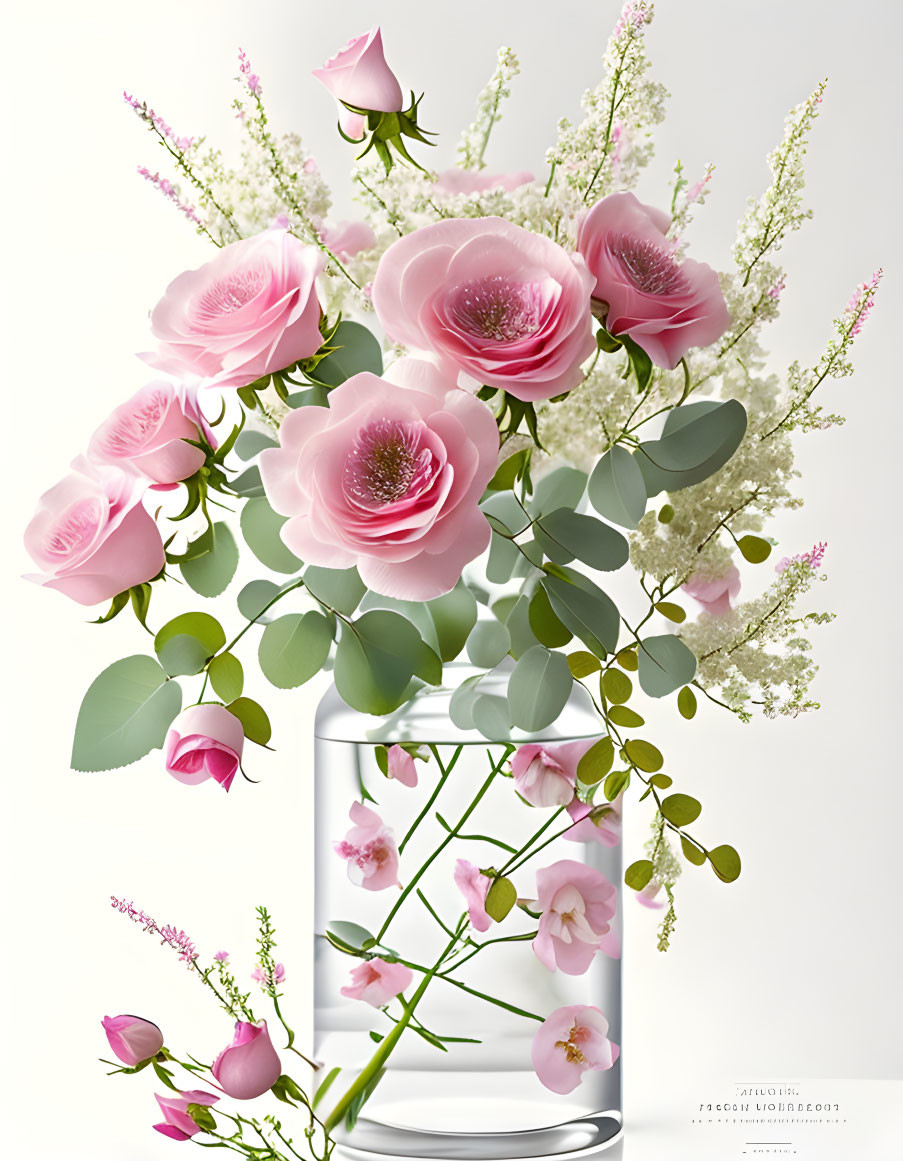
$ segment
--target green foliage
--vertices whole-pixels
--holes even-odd
[[[376,945],[376,939],[370,931],[356,923],[345,921],[333,920],[325,931],[325,937],[329,943],[339,951],[362,958],[368,949]]]
[[[263,708],[255,700],[242,696],[227,704],[225,708],[240,721],[246,738],[250,741],[265,747],[270,741],[272,734],[271,726],[267,715]]]
[[[515,601],[505,620],[505,624],[511,639],[510,653],[513,658],[518,659],[531,648],[539,643],[532,629],[529,616],[530,598],[522,593]]]
[[[629,558],[629,545],[624,536],[603,522],[592,516],[584,515],[567,508],[559,508],[540,518],[534,527],[537,542],[549,559],[559,564],[567,564],[575,557],[592,568],[601,571],[615,571],[623,566]]]
[[[489,581],[495,584],[503,584],[510,580],[521,557],[520,549],[512,540],[496,531],[492,531],[489,555],[486,566],[486,576]]]
[[[242,616],[249,621],[265,624],[271,619],[265,615],[261,616],[261,612],[278,594],[281,586],[269,580],[260,579],[249,582],[242,588],[237,597],[237,605]]]
[[[318,1086],[312,1100],[311,1105],[312,1109],[316,1108],[318,1104],[326,1094],[332,1084],[341,1072],[341,1066],[336,1066],[328,1072]]]
[[[159,631],[154,640],[154,648],[161,664],[170,676],[196,674],[202,671],[208,659],[222,648],[226,641],[225,633],[217,619],[206,613],[184,613],[167,622]]]
[[[574,678],[579,680],[601,670],[601,663],[595,655],[586,651],[575,651],[567,656],[568,664]]]
[[[339,570],[317,566],[309,566],[303,574],[304,583],[310,593],[327,606],[346,616],[350,616],[358,607],[367,590],[360,578],[356,568]]]
[[[664,763],[663,754],[651,743],[642,739],[630,739],[623,744],[629,761],[639,769],[651,773],[661,769]]]
[[[603,658],[616,649],[620,625],[619,613],[611,598],[593,583],[572,569],[556,568],[554,573],[548,570],[541,583],[549,598],[552,608],[566,627],[586,645],[591,652]]]
[[[261,430],[242,430],[235,443],[234,450],[236,455],[243,461],[248,461],[252,459],[265,449],[278,447],[280,442]]]
[[[577,778],[579,782],[587,786],[595,785],[607,776],[614,762],[614,746],[612,740],[606,736],[595,743],[583,756],[578,762],[577,771]]]
[[[626,885],[635,891],[640,891],[648,885],[652,878],[654,871],[653,863],[648,859],[634,861],[625,871],[624,878]]]
[[[261,670],[266,678],[276,687],[286,689],[300,686],[319,672],[329,655],[333,639],[333,624],[318,611],[310,611],[303,614],[288,614],[273,621],[265,627],[259,644],[258,657]]]
[[[526,651],[516,663],[509,679],[508,688],[508,700],[511,723],[529,732],[540,730],[554,722],[568,701],[573,685],[573,679],[564,656],[537,645]]]
[[[274,511],[266,498],[260,497],[246,501],[241,511],[240,526],[245,540],[253,553],[262,564],[276,572],[287,573],[297,573],[302,566],[302,562],[290,551],[281,538],[280,531],[287,519]]]
[[[461,652],[477,620],[477,602],[473,595],[461,580],[450,592],[426,602],[426,608],[434,626],[440,659],[447,662],[455,659]]]
[[[641,688],[648,696],[656,698],[664,697],[690,682],[696,674],[696,658],[689,648],[676,636],[669,634],[642,639],[638,655],[638,675]]]
[[[601,691],[607,701],[615,705],[619,705],[628,701],[633,691],[633,685],[631,679],[624,673],[617,669],[609,668],[601,676]]]
[[[723,467],[738,448],[746,431],[747,417],[744,407],[735,399],[722,402],[705,400],[676,407],[668,413],[661,439],[641,444],[636,454],[649,497],[663,490],[675,491],[701,482]]]
[[[678,827],[683,827],[689,825],[697,819],[701,813],[702,807],[698,800],[686,794],[676,793],[664,798],[661,803],[660,810],[665,819]]]
[[[657,517],[659,522],[663,524],[668,524],[673,520],[675,512],[673,506],[669,504],[665,504],[660,509]]]
[[[529,446],[517,451],[503,460],[487,486],[487,491],[511,491],[519,481],[525,481],[527,492],[533,491],[529,473],[533,447]]]
[[[209,1107],[191,1102],[188,1104],[186,1110],[188,1115],[201,1130],[208,1132],[215,1132],[217,1123]]]
[[[725,882],[733,882],[738,878],[741,872],[741,862],[739,854],[731,845],[721,845],[707,852],[707,857],[717,877]]]
[[[647,499],[645,482],[639,466],[633,455],[624,448],[615,445],[599,460],[589,478],[588,487],[589,500],[598,513],[615,524],[634,530],[644,515]]]
[[[556,648],[566,645],[572,640],[573,634],[561,621],[552,608],[546,591],[540,586],[534,592],[528,606],[528,616],[530,628],[538,641],[548,648]]]
[[[587,474],[571,466],[561,466],[548,473],[536,485],[532,499],[526,505],[531,516],[537,517],[546,515],[558,509],[564,508],[572,511],[577,508],[583,496],[587,482]]]
[[[697,711],[697,701],[694,691],[688,686],[684,686],[680,691],[678,695],[677,702],[679,712],[685,719],[690,720],[694,717]]]
[[[71,760],[72,769],[83,771],[97,771],[117,768],[130,764],[164,743],[167,730],[181,708],[181,690],[177,683],[169,680],[163,668],[150,656],[134,655],[117,661],[101,673],[90,686],[80,706],[75,731]]]
[[[388,610],[373,610],[365,613],[350,625],[343,624],[335,659],[335,683],[339,693],[348,705],[362,712],[381,715],[390,713],[406,700],[409,684],[415,675],[430,684],[437,684],[441,681],[442,667],[438,656],[422,639],[414,625],[399,614]]]
[[[707,861],[707,856],[705,852],[698,847],[689,839],[685,835],[681,835],[680,838],[682,852],[689,862],[697,866],[702,865]]]
[[[211,684],[216,694],[225,702],[233,701],[241,696],[243,690],[244,678],[242,665],[238,658],[231,653],[225,652],[213,658],[208,665],[208,672]]]
[[[492,668],[500,662],[508,652],[511,644],[510,635],[506,626],[496,619],[478,621],[467,638],[466,647],[467,656],[473,665],[487,670]]]
[[[627,769],[610,772],[605,780],[603,791],[605,798],[609,801],[614,801],[622,791],[623,791],[629,786],[631,775],[631,771]]]
[[[630,672],[636,672],[638,668],[637,646],[630,646],[617,653],[616,658],[617,663],[624,669]]]
[[[382,349],[378,340],[367,328],[357,322],[342,320],[329,340],[329,346],[334,349],[319,361],[309,377],[312,381],[331,387],[339,386],[352,376],[365,371],[380,376],[383,371]]]
[[[484,908],[489,917],[496,922],[501,922],[509,913],[515,905],[517,898],[517,891],[510,879],[499,876],[493,879],[485,900]]]
[[[609,720],[616,726],[623,728],[639,728],[645,724],[645,719],[639,714],[632,709],[622,705],[613,705],[608,709],[607,714]]]
[[[686,611],[680,606],[671,602],[662,601],[655,604],[655,608],[658,612],[669,620],[675,623],[683,623],[686,619]]]
[[[741,537],[737,542],[740,552],[747,561],[754,564],[762,563],[768,558],[772,550],[772,545],[763,538],[748,534]]]

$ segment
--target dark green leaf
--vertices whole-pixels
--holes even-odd
[[[633,710],[623,705],[614,705],[609,708],[607,716],[614,725],[624,728],[638,728],[645,724],[645,719]]]
[[[619,612],[609,596],[594,584],[570,568],[561,571],[567,579],[551,573],[543,578],[542,582],[554,610],[562,622],[597,656],[604,657],[616,648],[620,625]]]
[[[490,549],[486,567],[486,579],[495,584],[505,584],[512,576],[521,556],[520,550],[512,540],[496,531],[491,533]]]
[[[71,760],[72,768],[82,771],[96,771],[116,768],[130,764],[164,743],[167,730],[181,708],[181,690],[177,683],[169,680],[156,660],[147,656],[136,655],[119,660],[103,671],[90,686],[81,704],[76,725]]]
[[[538,586],[530,600],[528,613],[530,628],[540,643],[549,648],[557,648],[565,645],[572,640],[573,634],[563,624],[553,609],[544,587]]]
[[[388,714],[401,705],[411,679],[424,661],[424,650],[430,652],[414,625],[398,614],[390,611],[374,610],[365,613],[350,626],[343,625],[335,660],[335,682],[340,695],[347,704],[365,713]]]
[[[250,582],[242,588],[237,597],[237,604],[240,612],[245,619],[262,624],[269,623],[270,617],[260,616],[261,611],[267,606],[280,591],[280,586],[271,581],[262,579]]]
[[[272,733],[270,722],[263,708],[255,701],[246,697],[240,697],[225,706],[240,722],[246,738],[259,745],[266,746],[270,740]]]
[[[668,524],[673,520],[675,512],[673,506],[669,504],[664,504],[658,513],[658,521],[663,524]]]
[[[622,447],[615,445],[600,459],[589,478],[588,489],[589,500],[600,515],[623,527],[632,529],[637,527],[645,512],[647,498],[645,482],[640,468],[632,454]]]
[[[733,882],[738,878],[741,872],[741,862],[740,857],[736,850],[730,845],[721,845],[709,851],[707,856],[715,873],[722,881]]]
[[[259,468],[255,465],[250,467],[229,481],[229,490],[238,496],[249,499],[264,496],[265,492]]]
[[[225,522],[216,522],[212,527],[212,541],[210,550],[204,554],[185,561],[180,566],[182,576],[192,589],[202,595],[208,597],[218,596],[226,589],[235,574],[239,559],[239,551],[230,527]]]
[[[317,566],[309,566],[304,574],[305,585],[312,595],[329,607],[346,616],[350,616],[357,608],[367,590],[360,578],[356,568],[339,570]]]
[[[614,571],[620,568],[627,562],[629,555],[629,545],[621,534],[595,517],[578,513],[566,508],[560,508],[542,517],[534,527],[536,539],[546,556],[559,564],[566,564],[576,557],[592,568],[602,571]]]
[[[653,863],[649,860],[644,859],[633,862],[625,871],[624,880],[627,886],[636,891],[640,891],[648,885],[652,878],[654,871]]]
[[[663,490],[674,491],[703,481],[724,466],[737,449],[746,431],[747,417],[742,404],[735,400],[724,402],[705,400],[673,409],[668,416],[661,439],[641,444],[636,454],[646,485],[648,495],[652,496]]]
[[[494,491],[509,491],[513,489],[516,482],[522,479],[524,475],[528,471],[533,448],[527,447],[521,449],[503,460],[487,486],[487,490]]]
[[[477,620],[477,603],[473,595],[460,580],[455,588],[448,593],[426,602],[426,608],[434,624],[439,647],[438,651],[442,661],[452,661],[460,654]]]
[[[674,603],[662,601],[655,604],[655,609],[669,620],[675,623],[681,623],[686,620],[686,612],[682,607]]]
[[[645,391],[651,380],[653,372],[653,364],[651,359],[642,347],[626,334],[619,337],[621,342],[628,354],[631,369],[634,373],[640,393]]]
[[[489,917],[496,922],[501,922],[509,913],[515,905],[517,898],[517,891],[511,880],[504,877],[496,877],[492,882],[485,900],[484,908]]]
[[[748,534],[740,538],[737,543],[743,557],[749,562],[755,564],[764,562],[770,555],[772,546],[766,539]]]
[[[642,639],[638,660],[638,675],[641,688],[648,696],[657,698],[666,696],[692,680],[696,672],[696,657],[678,637],[671,635],[662,635]]]
[[[283,689],[294,688],[303,684],[319,672],[329,655],[333,637],[333,629],[329,619],[314,610],[303,614],[288,614],[277,619],[266,626],[259,643],[258,656],[261,671],[273,685]]]
[[[208,665],[208,672],[211,684],[217,695],[225,702],[233,701],[242,695],[243,687],[243,669],[238,658],[229,652],[225,652],[213,658]]]
[[[202,1131],[211,1132],[215,1132],[217,1123],[213,1115],[207,1106],[190,1102],[187,1106],[186,1113]]]
[[[383,371],[382,351],[379,341],[365,326],[352,321],[341,321],[328,345],[340,348],[318,362],[313,372],[313,378],[332,387],[338,386],[354,375],[366,371],[379,376]]]
[[[697,819],[701,813],[702,807],[698,800],[686,794],[676,793],[663,798],[660,808],[662,815],[675,826],[680,827],[689,825]]]
[[[274,511],[265,497],[246,500],[241,513],[240,523],[243,536],[254,554],[265,566],[277,572],[286,573],[297,573],[302,566],[302,561],[290,551],[281,538],[280,531],[287,519]]]

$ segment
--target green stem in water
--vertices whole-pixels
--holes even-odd
[[[398,849],[400,855],[414,832],[432,807],[446,781],[463,750],[463,746],[458,746],[449,763],[447,768],[443,766],[438,749],[435,745],[430,745],[430,749],[437,762],[441,775],[438,783],[426,804],[416,818],[400,843]]]

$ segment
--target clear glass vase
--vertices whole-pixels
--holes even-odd
[[[451,665],[445,670],[449,687],[425,689],[387,720],[353,712],[332,688],[321,701],[316,720],[315,1052],[324,1078],[340,1068],[316,1106],[345,1155],[430,1158],[520,1158],[571,1155],[610,1142],[621,1130],[621,1059],[599,1061],[598,1048],[583,1043],[586,1006],[602,1014],[613,1046],[621,1042],[621,884],[620,812],[603,808],[577,826],[565,806],[532,806],[519,795],[509,768],[513,749],[529,743],[548,743],[547,756],[583,750],[598,733],[598,718],[579,687],[553,726],[535,736],[520,734],[495,742],[453,726],[448,704],[455,687],[476,671]],[[560,960],[541,962],[532,942],[542,923],[536,871],[553,866],[560,877],[575,876],[575,863],[597,884],[603,875],[613,891],[604,948],[578,949],[578,972],[556,939]],[[454,876],[463,859],[484,888],[491,881],[476,870],[502,873],[516,887],[517,903],[501,922],[490,922],[478,907],[476,921]],[[543,1054],[568,1063],[563,1088],[579,1077],[571,1092],[552,1092],[533,1069],[534,1039],[544,1020],[568,1007],[544,1038]],[[402,743],[430,756],[415,762],[417,786],[385,776],[386,748]],[[371,816],[356,810],[357,830],[348,810],[362,799]],[[387,999],[385,992],[402,982],[401,997]]]

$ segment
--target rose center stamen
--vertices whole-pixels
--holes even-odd
[[[208,287],[200,297],[198,305],[198,314],[208,318],[212,318],[233,313],[245,305],[258,294],[267,279],[264,270],[254,268],[237,271]]]
[[[369,506],[381,506],[395,502],[407,494],[423,464],[424,456],[429,457],[429,452],[424,450],[418,454],[415,435],[401,423],[383,420],[372,423],[360,432],[345,463],[343,483],[346,494],[356,500]]]
[[[650,241],[638,239],[624,234],[615,234],[608,243],[611,254],[617,259],[625,273],[638,290],[653,295],[665,295],[685,292],[688,288],[687,280],[671,251]]]
[[[512,342],[532,334],[538,329],[540,321],[541,299],[539,284],[533,283],[519,283],[501,274],[466,283],[456,288],[450,310],[451,318],[458,328],[469,334],[501,342]]]

